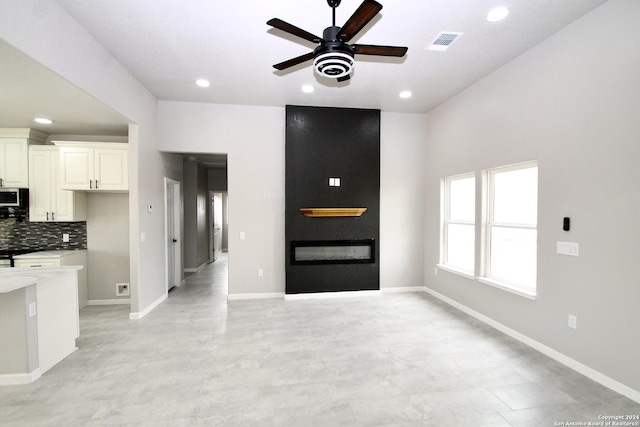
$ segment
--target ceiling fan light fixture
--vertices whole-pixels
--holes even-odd
[[[331,78],[338,78],[346,76],[352,72],[354,64],[354,58],[352,54],[336,51],[331,51],[322,53],[314,57],[313,64],[315,70],[320,76]]]

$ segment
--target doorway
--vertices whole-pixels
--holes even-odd
[[[215,261],[223,250],[224,217],[223,212],[223,193],[219,192],[210,192],[211,208],[210,210],[211,214],[210,244],[211,256],[212,261]]]
[[[181,260],[182,248],[180,222],[180,182],[165,177],[165,232],[166,264],[167,268],[166,275],[166,289],[168,293],[173,288],[181,285]]]

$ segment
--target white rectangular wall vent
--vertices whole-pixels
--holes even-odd
[[[456,42],[464,33],[455,32],[443,31],[435,38],[427,50],[442,51],[446,50]]]

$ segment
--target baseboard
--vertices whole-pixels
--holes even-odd
[[[168,298],[168,294],[166,291],[165,293],[141,312],[131,312],[129,316],[130,320],[139,320],[146,316],[148,314],[165,300]]]
[[[412,287],[394,287],[382,288],[381,291],[383,294],[396,293],[418,292],[424,292],[425,287],[421,286],[416,286]]]
[[[87,305],[91,306],[108,305],[130,305],[130,298],[122,298],[120,299],[114,299],[92,300],[88,300]]]
[[[248,294],[229,294],[227,297],[228,300],[242,300],[263,299],[280,299],[284,298],[285,294],[283,293],[252,293]]]
[[[297,293],[299,294],[285,294],[285,300],[294,300],[317,299],[340,298],[358,297],[377,296],[381,295],[381,290],[363,290],[361,291],[353,291],[331,292]]]
[[[19,374],[6,374],[0,375],[0,386],[9,385],[21,385],[33,383],[41,377],[41,373],[39,367],[33,371],[29,373]]]
[[[561,353],[556,350],[541,343],[494,320],[489,317],[478,312],[425,286],[424,290],[431,295],[467,314],[477,319],[519,341],[572,369],[587,377],[612,390],[627,397],[635,402],[640,403],[640,391],[636,390],[617,381]]]
[[[78,350],[78,347],[74,347],[74,348],[64,355],[60,357],[55,361],[48,366],[44,367],[40,365],[40,373],[43,374],[45,373],[54,367],[63,360]]]
[[[185,268],[182,270],[186,273],[197,273],[204,269],[211,261],[207,261],[196,268]]]

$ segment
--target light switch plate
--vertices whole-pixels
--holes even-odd
[[[246,233],[244,232],[240,232],[239,236],[240,240],[245,240],[246,238]]]
[[[29,317],[33,317],[36,316],[36,303],[34,302],[30,302],[28,306],[29,316]]]
[[[557,253],[560,254],[572,256],[579,256],[579,245],[578,243],[570,242],[566,242],[558,241],[557,244]]]
[[[70,241],[70,237],[69,233],[63,233],[62,240],[64,242],[68,242]]]

